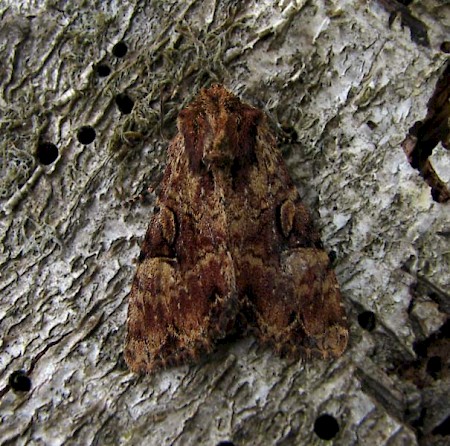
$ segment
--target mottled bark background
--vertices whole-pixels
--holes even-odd
[[[2,0],[0,4],[0,291],[0,443],[19,445],[121,445],[294,445],[334,444],[339,445],[382,445],[447,444],[450,440],[449,328],[450,238],[449,186],[450,5],[448,1],[281,0],[273,2],[201,1],[61,1],[33,2]],[[177,113],[203,85],[220,82],[242,98],[266,111],[299,191],[312,209],[326,247],[333,257],[351,325],[349,349],[339,360],[290,363],[257,344],[251,337],[223,344],[201,363],[139,377],[127,371],[122,357],[129,290],[141,241],[153,210],[154,194],[143,200],[132,200],[149,187],[156,189],[165,165],[167,143],[174,134]]]

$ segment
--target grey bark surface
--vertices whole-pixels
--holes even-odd
[[[445,427],[449,420],[448,331],[445,327],[450,304],[449,204],[434,202],[428,185],[408,161],[402,145],[412,125],[428,116],[427,105],[449,57],[440,49],[450,34],[450,5],[440,1],[412,2],[407,11],[427,29],[426,42],[406,23],[397,2],[336,1],[218,2],[214,1],[86,2],[16,2],[7,0],[0,3],[0,204],[0,330],[0,444],[26,445],[122,444],[127,445],[214,445],[226,440],[236,445],[381,445],[446,444]],[[127,370],[122,355],[125,332],[127,301],[139,246],[153,211],[154,194],[146,201],[131,200],[150,186],[156,188],[164,168],[167,141],[174,135],[176,114],[204,85],[220,81],[241,98],[267,111],[298,189],[314,214],[327,250],[336,254],[335,267],[351,325],[348,351],[337,361],[288,362],[249,337],[222,345],[199,364],[166,370],[150,376],[135,376]],[[320,438],[314,423],[323,413],[334,417],[340,429],[328,442]],[[433,166],[448,186],[450,158],[442,144],[433,151]],[[96,130],[95,140],[86,146],[78,141],[78,129],[88,125]],[[118,94],[129,96],[135,104],[130,114],[121,113],[117,105]],[[59,157],[47,166],[41,162],[49,146],[42,143],[56,144]],[[114,55],[113,46],[123,40],[128,50],[122,58]],[[110,66],[110,76],[99,77],[98,65]],[[431,357],[441,360],[441,369],[427,366]],[[21,389],[27,376],[32,383],[29,392]]]

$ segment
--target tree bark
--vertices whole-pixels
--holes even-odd
[[[450,297],[448,204],[444,195],[431,194],[436,181],[443,192],[449,189],[448,70],[450,7],[443,2],[349,1],[205,2],[43,2],[42,6],[7,0],[0,5],[2,59],[0,63],[1,219],[0,283],[1,363],[0,384],[0,444],[89,444],[212,445],[227,441],[235,445],[312,445],[328,437],[335,445],[392,444],[444,444],[449,432],[448,319]],[[168,140],[174,135],[177,112],[206,84],[221,82],[243,99],[267,112],[291,173],[305,201],[313,211],[327,251],[335,253],[335,266],[350,324],[350,342],[346,353],[336,361],[292,362],[282,359],[250,337],[226,343],[195,365],[179,367],[140,377],[128,372],[122,357],[128,294],[141,241],[153,210],[154,194],[141,201],[132,199],[149,188],[155,189],[163,171]]]

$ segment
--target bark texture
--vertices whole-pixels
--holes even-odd
[[[447,444],[450,424],[449,335],[450,288],[449,155],[449,96],[450,6],[443,1],[403,2],[384,0],[241,2],[230,1],[70,2],[19,2],[7,0],[0,3],[0,241],[0,444],[88,444],[213,445],[228,441],[235,445],[310,445],[314,444],[359,445]],[[285,362],[250,338],[229,342],[195,366],[174,368],[141,378],[127,371],[123,358],[127,299],[141,240],[153,211],[154,195],[141,202],[132,197],[158,185],[178,112],[205,84],[221,82],[241,97],[269,114],[292,176],[320,226],[325,248],[335,256],[335,267],[350,322],[349,348],[338,361]]]

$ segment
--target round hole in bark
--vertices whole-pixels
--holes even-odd
[[[49,165],[53,163],[57,159],[59,152],[57,147],[55,144],[48,142],[42,142],[38,144],[36,152],[36,156],[39,162],[44,165]]]
[[[450,53],[450,41],[445,41],[441,43],[440,48],[442,52],[446,53]]]
[[[134,101],[127,95],[123,93],[119,93],[121,94],[116,95],[115,100],[116,104],[121,112],[124,114],[130,114],[132,110],[134,105]]]
[[[94,128],[88,125],[87,126],[83,126],[78,130],[77,134],[77,138],[80,143],[84,145],[87,145],[94,141],[95,137],[96,137],[96,133]]]
[[[96,66],[96,71],[98,76],[102,77],[106,77],[110,75],[111,71],[110,67],[108,65],[104,64],[100,64]]]
[[[30,391],[31,387],[31,380],[23,370],[19,370],[12,373],[9,378],[9,384],[14,391],[22,392],[26,392]]]
[[[362,328],[370,332],[374,330],[376,325],[376,319],[375,314],[371,311],[364,311],[358,315],[358,322]]]
[[[318,437],[325,440],[329,440],[335,437],[339,431],[339,426],[335,418],[328,414],[321,414],[316,420],[314,424],[314,431]]]
[[[125,43],[121,41],[114,45],[114,46],[112,50],[113,55],[119,58],[121,58],[125,56],[127,52],[128,49],[126,44]]]

